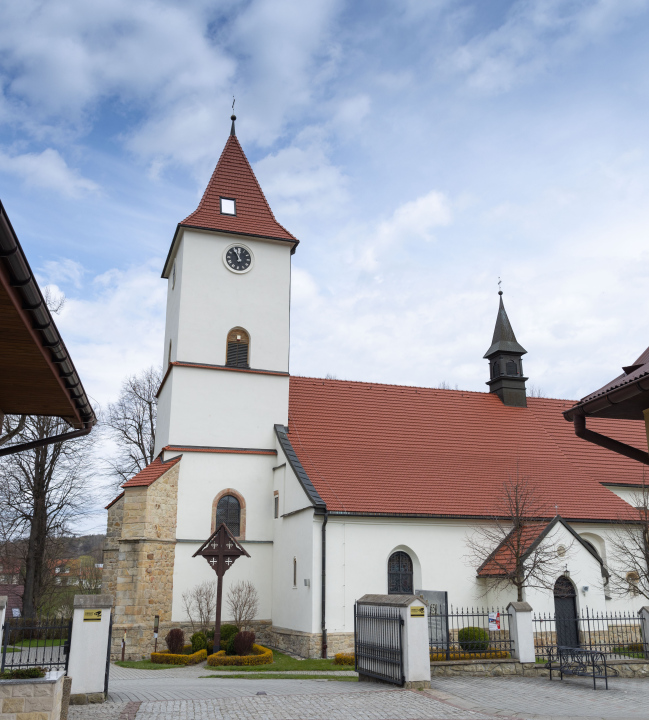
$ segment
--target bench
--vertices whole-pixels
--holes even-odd
[[[596,689],[596,679],[604,679],[606,689],[608,689],[608,673],[618,674],[612,669],[607,666],[605,653],[578,647],[559,646],[549,650],[548,667],[550,671],[550,680],[552,680],[552,670],[558,671],[562,680],[564,675],[573,675],[593,678],[594,689]]]

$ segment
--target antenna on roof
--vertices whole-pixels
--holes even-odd
[[[233,95],[232,112],[233,113],[231,116],[232,123],[231,128],[231,136],[236,136],[235,127],[236,115],[234,114],[235,98]]]
[[[501,297],[503,294],[503,292],[501,288],[501,284],[502,282],[500,277],[499,276],[498,283],[498,289],[499,287],[498,293]]]

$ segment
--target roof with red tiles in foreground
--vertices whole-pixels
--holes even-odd
[[[183,226],[251,235],[291,241],[297,244],[297,239],[277,222],[249,163],[235,135],[230,135],[207,187],[197,209],[180,223]],[[220,214],[220,197],[236,199],[236,216]]]
[[[565,520],[614,520],[629,515],[630,506],[601,483],[634,484],[642,482],[642,465],[578,438],[561,413],[574,403],[567,400],[527,398],[528,408],[506,407],[495,394],[292,377],[290,381],[289,440],[311,481],[331,512],[477,517],[499,515],[499,493],[503,483],[518,473],[534,483],[538,500],[548,505],[548,519],[560,514]],[[640,448],[646,445],[644,422],[594,419],[588,423],[595,430]]]
[[[165,473],[172,467],[179,462],[182,456],[179,455],[163,462],[159,457],[138,473],[120,486],[126,488],[138,486],[149,486]]]

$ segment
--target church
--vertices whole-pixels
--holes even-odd
[[[493,337],[483,360],[488,393],[290,376],[291,259],[300,242],[277,221],[236,136],[234,115],[230,135],[197,209],[177,225],[161,275],[167,284],[166,328],[163,349],[164,376],[158,394],[156,460],[123,485],[123,492],[109,504],[102,590],[115,596],[113,653],[126,638],[126,657],[136,659],[152,651],[154,617],[159,616],[161,637],[172,627],[190,628],[182,594],[216,575],[195,551],[223,521],[247,552],[224,576],[224,595],[237,580],[251,580],[260,596],[255,628],[260,641],[305,657],[327,656],[353,647],[354,601],[367,593],[445,591],[452,606],[505,606],[517,597],[515,589],[492,590],[490,564],[476,568],[468,557],[468,538],[498,515],[503,484],[519,473],[532,483],[548,509],[543,532],[551,531],[562,556],[562,583],[572,586],[575,608],[638,611],[638,598],[616,598],[609,589],[610,538],[619,520],[627,517],[643,472],[638,463],[580,439],[563,416],[573,401],[527,397],[522,358],[526,351],[516,338],[500,295]],[[591,427],[639,448],[647,441],[642,421],[593,419]],[[554,612],[552,590],[528,589],[524,597],[538,613]]]

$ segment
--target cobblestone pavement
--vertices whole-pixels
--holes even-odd
[[[142,670],[130,668],[126,668],[112,664],[110,670],[110,681],[117,680],[161,678],[196,678],[212,674],[226,677],[232,675],[232,671],[218,670],[207,667],[205,662],[195,666],[171,668],[163,670]],[[261,665],[258,670],[266,675],[272,676],[273,674],[312,675],[341,676],[356,677],[357,673],[352,670],[330,671],[266,671]]]
[[[277,683],[291,683],[290,687],[285,686],[284,694],[253,695],[196,700],[141,702],[134,720],[361,720],[490,720],[486,715],[457,708],[445,702],[441,702],[420,692],[405,690],[377,690],[358,692],[341,691],[324,694],[302,694],[294,685],[303,681],[273,681]],[[70,709],[69,720],[127,720],[129,704],[108,702],[103,705],[77,706]],[[247,683],[242,680],[231,682]]]
[[[432,689],[427,693],[440,700],[451,702],[459,707],[499,717],[512,717],[535,720],[579,718],[614,720],[647,720],[649,716],[649,681],[645,679],[629,679],[617,678],[609,679],[609,691],[598,681],[598,689],[593,691],[592,680],[585,678],[566,678],[562,681],[558,679],[511,677],[433,678],[431,683]]]

